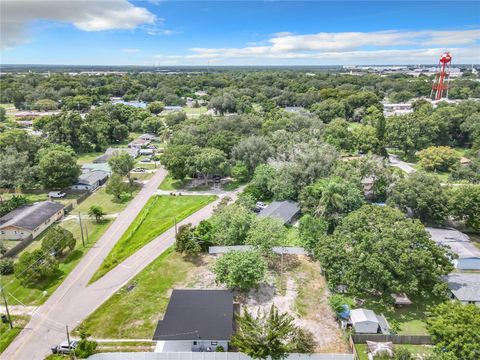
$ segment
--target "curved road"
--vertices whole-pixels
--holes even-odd
[[[65,325],[72,329],[76,326],[106,300],[174,243],[175,229],[171,228],[136,252],[93,284],[87,285],[90,279],[115,244],[120,238],[151,196],[155,194],[166,173],[165,169],[159,169],[151,179],[106,231],[93,248],[91,248],[65,280],[46,302],[36,310],[27,326],[0,356],[1,360],[43,360],[50,351],[50,347],[62,341],[66,340]],[[210,216],[220,199],[203,208],[182,221],[179,225],[190,222],[196,224]],[[236,192],[227,194],[234,199]]]

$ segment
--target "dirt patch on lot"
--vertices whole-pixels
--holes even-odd
[[[251,312],[256,313],[260,308],[267,312],[273,304],[282,312],[286,312],[293,316],[297,325],[312,332],[317,342],[316,352],[331,353],[348,353],[348,347],[333,313],[328,304],[328,292],[325,279],[322,274],[319,264],[303,256],[285,256],[283,267],[283,276],[280,276],[282,268],[269,271],[265,282],[257,289],[253,289],[247,293],[236,293],[236,300]],[[215,275],[209,270],[217,257],[207,255],[202,257],[201,261],[182,286],[188,288],[221,289],[226,287],[215,284]]]

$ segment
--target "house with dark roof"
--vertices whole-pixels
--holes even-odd
[[[105,183],[109,177],[109,173],[104,171],[98,170],[91,171],[85,172],[79,176],[77,180],[71,187],[72,189],[77,190],[88,190],[92,191]]]
[[[233,331],[234,304],[232,291],[226,290],[174,289],[172,293],[163,319],[158,322],[153,338],[157,343],[155,352],[214,352],[218,347],[222,347],[224,351],[228,351],[228,347]]]
[[[446,278],[447,284],[450,291],[451,299],[460,301],[464,304],[474,304],[480,308],[480,272],[471,272],[457,273],[455,272],[450,274]]]
[[[97,164],[98,163],[106,163],[112,157],[118,154],[125,153],[129,154],[134,160],[137,156],[138,157],[139,152],[139,148],[108,148],[103,155],[93,160],[93,163]]]
[[[49,201],[35,203],[34,205],[22,206],[8,213],[0,218],[0,240],[22,240],[30,236],[35,238],[56,221],[60,219],[64,214],[64,205],[60,203]]]
[[[284,224],[293,224],[297,219],[300,213],[300,209],[297,203],[293,201],[275,201],[260,211],[258,214],[259,217],[273,217],[282,220]]]

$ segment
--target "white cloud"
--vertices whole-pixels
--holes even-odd
[[[131,54],[137,53],[141,50],[134,48],[125,48],[121,50],[123,51],[123,52]]]
[[[399,31],[395,30],[371,32],[322,33],[301,35],[296,35],[289,33],[276,33],[264,44],[256,46],[252,44],[238,48],[206,48],[198,47],[189,49],[191,53],[185,56],[186,60],[197,62],[215,59],[227,64],[237,64],[248,63],[267,64],[287,62],[295,59],[317,64],[335,64],[390,63],[394,64],[415,63],[433,63],[442,52],[447,48],[453,52],[454,60],[465,63],[478,62],[480,51],[479,43],[480,37],[480,29],[463,30],[439,31],[434,30],[414,31]]]
[[[157,18],[145,8],[134,6],[126,0],[110,0],[106,1],[80,0],[71,1],[65,0],[1,0],[1,50],[10,49],[22,43],[29,42],[30,38],[26,30],[27,25],[37,20],[46,20],[71,23],[80,30],[87,31],[100,31],[118,29],[132,30],[143,24],[155,24]]]

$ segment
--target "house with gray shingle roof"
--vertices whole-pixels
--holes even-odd
[[[426,229],[430,234],[431,238],[439,245],[445,247],[458,256],[458,259],[453,260],[455,267],[462,270],[480,270],[480,250],[470,242],[469,236],[455,229],[449,228],[427,228]]]
[[[451,298],[459,301],[465,304],[474,304],[480,308],[480,272],[469,272],[455,273],[457,272],[449,274],[446,278],[447,284],[449,289],[451,293]]]
[[[300,213],[300,209],[297,203],[293,201],[274,201],[258,213],[258,217],[273,217],[282,220],[284,224],[293,224],[298,217]]]
[[[57,202],[45,201],[43,202],[39,202],[32,205],[22,206],[8,213],[0,218],[0,240],[22,240],[30,236],[36,237],[64,215],[64,205]]]
[[[104,171],[98,170],[91,171],[85,172],[79,176],[76,182],[71,187],[72,189],[77,190],[88,190],[92,191],[106,182],[109,176],[109,173]]]

